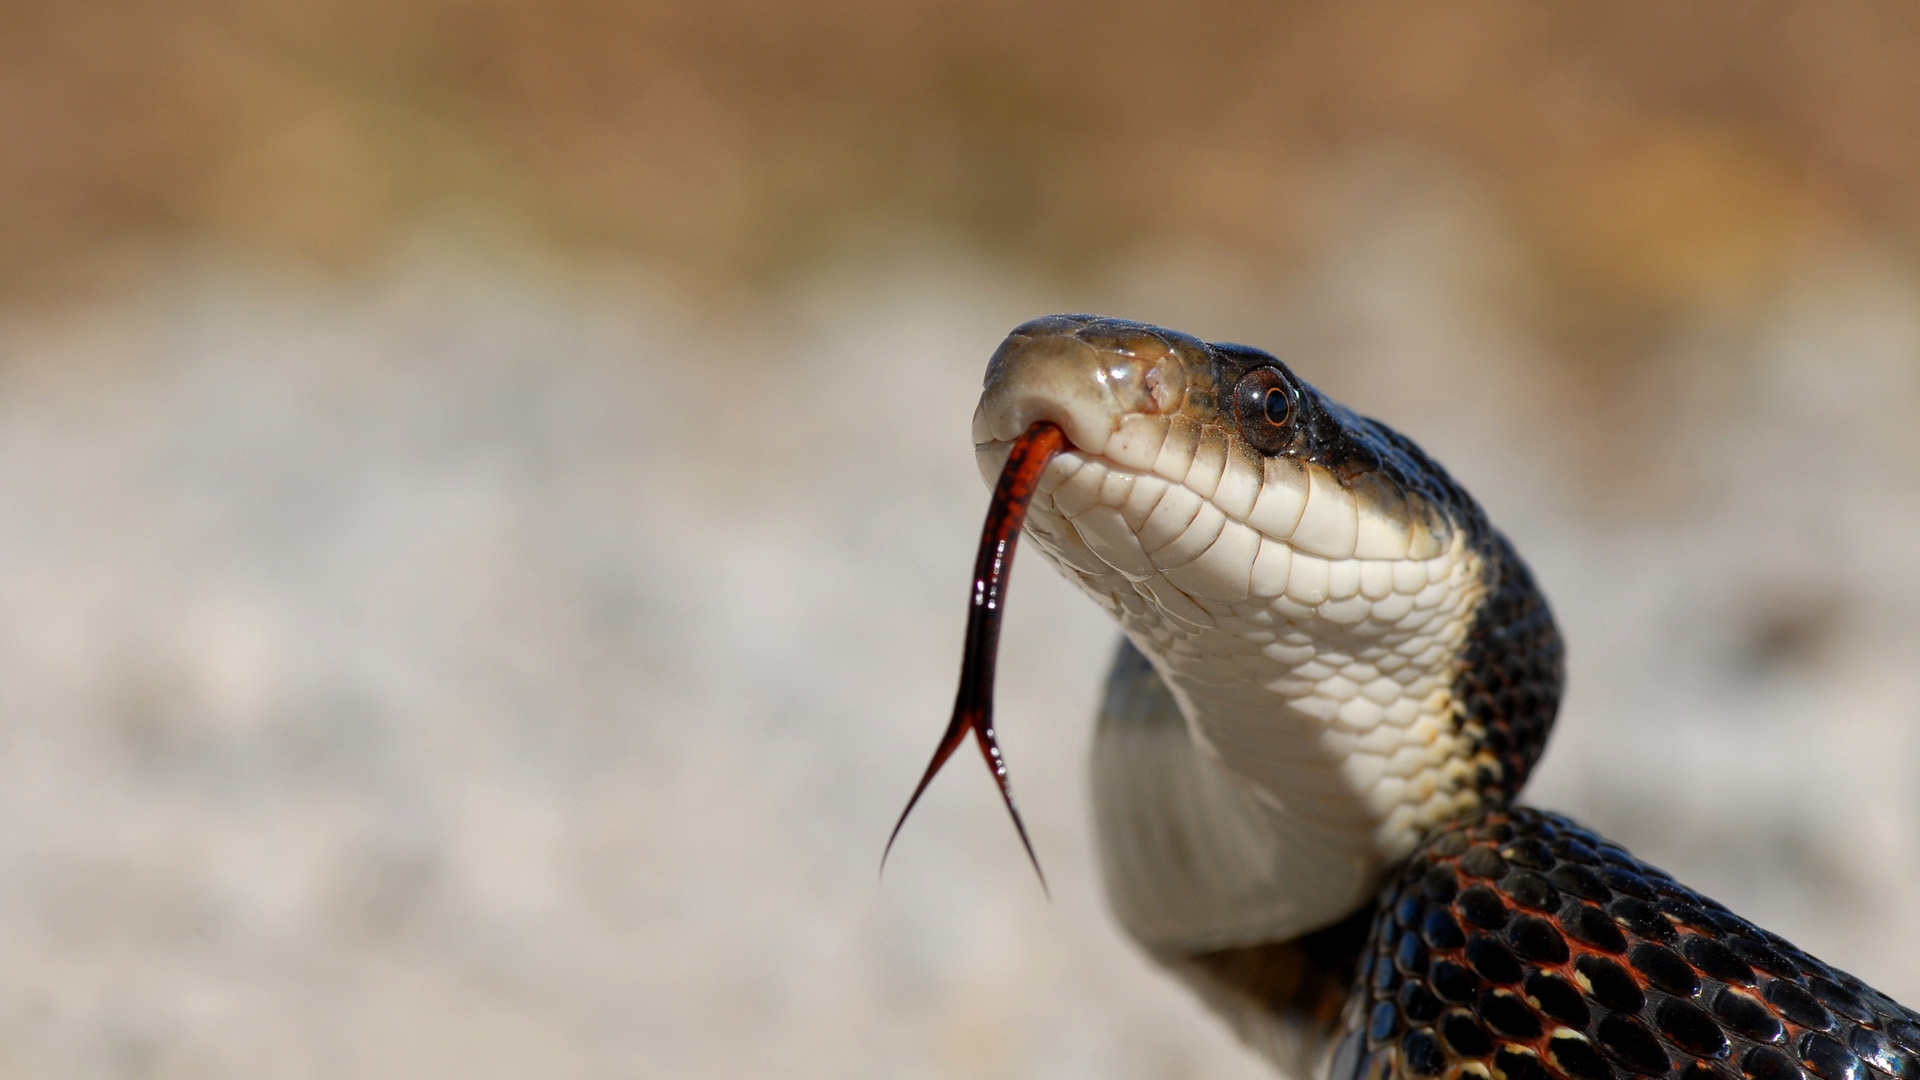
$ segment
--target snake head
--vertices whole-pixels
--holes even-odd
[[[982,476],[997,476],[1012,440],[1042,419],[1061,426],[1071,445],[1042,478],[1038,510],[1074,520],[1080,538],[1094,542],[1105,566],[1138,581],[1175,571],[1175,583],[1191,594],[1216,599],[1242,599],[1287,582],[1294,552],[1323,560],[1428,560],[1450,548],[1457,532],[1485,529],[1478,507],[1408,440],[1328,399],[1268,353],[1244,346],[1208,344],[1186,334],[1136,322],[1085,315],[1054,315],[1017,326],[990,359],[972,430]],[[1131,516],[1158,514],[1149,527],[1116,528],[1110,513],[1079,520],[1102,504]],[[1263,542],[1270,556],[1256,574],[1256,559]],[[1125,501],[1111,498],[1123,487],[1134,489]]]

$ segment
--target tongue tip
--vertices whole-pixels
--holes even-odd
[[[999,747],[992,725],[982,717],[973,726],[973,732],[1019,838],[1047,899],[1051,899],[1050,889],[1014,798],[1004,756]]]

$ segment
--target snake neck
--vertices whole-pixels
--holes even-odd
[[[1431,828],[1484,806],[1502,803],[1520,786],[1544,738],[1558,684],[1558,638],[1528,574],[1493,531],[1454,528],[1447,544],[1429,559],[1323,561],[1324,581],[1270,598],[1221,599],[1188,594],[1164,574],[1134,580],[1103,567],[1055,501],[1036,503],[1028,528],[1035,545],[1117,618],[1129,640],[1110,679],[1094,757],[1095,804],[1110,902],[1129,933],[1158,955],[1289,939],[1337,922],[1368,902],[1387,868],[1407,857]],[[1515,665],[1516,647],[1531,662]]]

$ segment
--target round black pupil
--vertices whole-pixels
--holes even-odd
[[[1285,422],[1289,409],[1289,402],[1284,389],[1277,387],[1269,389],[1264,396],[1263,404],[1265,413],[1270,422],[1277,425]]]

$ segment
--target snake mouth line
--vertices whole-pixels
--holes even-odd
[[[1050,421],[1036,422],[1013,441],[989,504],[974,568],[959,685],[949,723],[931,759],[889,836],[881,861],[882,872],[891,849],[915,804],[969,732],[973,735],[993,778],[1044,893],[1050,897],[1050,891],[1013,796],[1007,766],[993,727],[993,689],[1006,586],[1020,533],[1040,478],[1050,462],[1070,444],[1063,429]]]

